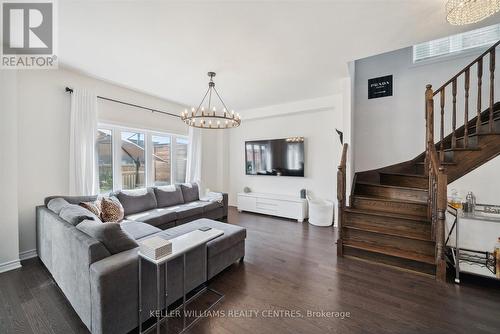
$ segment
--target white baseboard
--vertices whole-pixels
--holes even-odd
[[[20,260],[15,260],[7,262],[0,264],[0,273],[6,272],[12,270],[20,268],[21,266]]]
[[[30,250],[21,252],[20,252],[19,256],[21,261],[33,258],[38,256],[37,254],[37,250],[35,249]]]

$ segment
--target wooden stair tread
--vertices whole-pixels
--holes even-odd
[[[370,243],[359,241],[350,240],[346,239],[348,240],[343,240],[343,245],[346,247],[351,247],[371,252],[378,253],[395,257],[407,259],[415,261],[420,262],[431,264],[435,264],[434,256],[426,255],[394,248],[385,246],[380,246]]]
[[[429,192],[425,189],[420,188],[403,186],[389,185],[381,184],[373,182],[363,181],[357,181],[356,184],[358,184],[374,186],[389,188],[401,189],[406,190],[412,190],[416,191]]]
[[[464,151],[480,151],[481,149],[482,148],[474,147],[469,147],[465,148],[455,147],[457,148],[452,148],[444,149],[444,152]]]
[[[432,242],[432,240],[422,232],[416,232],[412,230],[408,229],[407,230],[397,229],[394,228],[390,230],[386,227],[373,225],[360,227],[347,225],[343,224],[343,228],[361,231],[373,233],[377,234],[381,234],[393,237],[396,237],[408,239],[424,241],[428,241]]]
[[[344,211],[349,212],[355,214],[359,214],[372,215],[382,217],[386,217],[405,220],[409,220],[421,222],[425,223],[430,224],[429,220],[423,217],[414,215],[404,214],[399,214],[387,212],[378,211],[362,209],[357,209],[349,207],[346,207]]]
[[[400,265],[388,264],[384,263],[379,260],[372,260],[361,257],[354,255],[343,255],[346,257],[350,259],[354,259],[354,260],[379,266],[391,269],[418,275],[434,279],[435,277],[435,273],[428,273],[413,269],[409,269],[399,266]],[[425,264],[428,265],[430,264]]]
[[[420,201],[401,199],[392,198],[376,196],[371,196],[355,194],[353,196],[356,198],[368,200],[382,201],[387,202],[393,202],[409,204],[416,204],[421,205],[423,204],[428,205],[427,201]]]
[[[457,165],[457,163],[455,162],[450,162],[444,161],[439,163],[441,163],[441,165],[451,165],[449,166]],[[414,164],[420,165],[424,165],[425,162],[417,162]]]
[[[424,178],[428,178],[427,176],[419,174],[404,173],[394,172],[383,172],[383,171],[379,173],[382,174],[389,175],[402,176],[407,177]]]

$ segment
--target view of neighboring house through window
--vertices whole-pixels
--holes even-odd
[[[182,183],[186,182],[187,155],[188,145],[188,138],[176,137],[176,146],[175,150],[176,154],[175,183]]]
[[[101,192],[109,192],[113,190],[113,160],[112,137],[112,131],[107,129],[99,129],[98,132],[96,142],[97,159],[97,163],[99,183],[99,188]]]
[[[144,133],[132,132],[125,132],[121,132],[121,147],[122,153],[121,162],[122,184],[122,189],[133,189],[145,187],[145,137]]]
[[[184,136],[167,134],[142,130],[135,130],[109,125],[104,125],[99,127],[96,138],[98,181],[100,193],[107,193],[114,190],[143,188],[147,186],[159,186],[185,182],[187,161],[188,138]]]
[[[171,140],[170,136],[165,136],[153,135],[152,137],[153,155],[152,159],[153,173],[153,181],[155,186],[169,185],[171,182]]]

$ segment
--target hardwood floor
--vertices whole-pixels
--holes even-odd
[[[245,259],[244,263],[237,263],[215,278],[210,285],[226,295],[224,299],[215,309],[226,317],[208,317],[197,323],[189,333],[267,333],[271,334],[284,333],[500,333],[500,284],[489,280],[481,280],[470,277],[464,278],[460,287],[451,283],[441,284],[429,278],[347,258],[337,258],[336,253],[334,229],[316,227],[287,220],[246,213],[239,214],[235,209],[231,208],[228,222],[245,226],[248,232]],[[87,330],[55,284],[39,260],[35,259],[24,262],[22,269],[0,274],[0,333],[87,333]],[[320,311],[349,312],[349,316],[343,319],[332,317],[308,317],[307,310]],[[269,309],[283,313],[288,310],[289,317],[270,317]],[[244,317],[242,311],[256,310],[258,316]]]

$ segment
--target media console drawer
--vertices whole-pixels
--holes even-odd
[[[284,195],[257,193],[238,193],[238,211],[244,211],[253,212],[294,219],[302,223],[306,217],[307,219],[307,200],[296,197]]]

